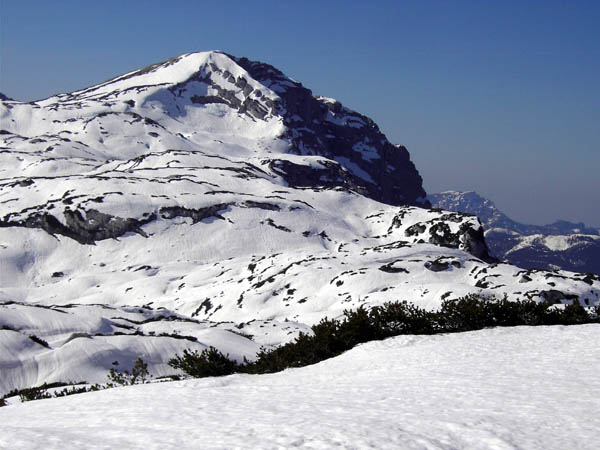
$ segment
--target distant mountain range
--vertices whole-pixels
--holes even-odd
[[[529,269],[562,269],[577,272],[588,272],[600,274],[600,229],[587,227],[582,223],[574,223],[562,220],[546,225],[530,225],[517,222],[511,219],[498,209],[492,201],[472,192],[445,191],[447,192],[427,195],[434,207],[443,209],[477,215],[484,225],[486,241],[492,255],[517,266]]]

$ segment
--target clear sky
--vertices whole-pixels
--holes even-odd
[[[335,97],[347,106],[373,118],[392,142],[406,145],[424,180],[425,189],[431,193],[449,189],[474,190],[490,198],[512,218],[530,223],[546,223],[562,218],[600,227],[600,1],[426,1],[234,1],[153,1],[54,1],[0,0],[0,92],[18,100],[33,100],[95,84],[122,73],[186,52],[216,49],[270,63],[322,96]]]

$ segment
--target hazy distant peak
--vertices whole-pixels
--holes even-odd
[[[560,219],[549,225],[528,225],[512,220],[496,207],[492,201],[480,196],[475,192],[446,191],[438,194],[430,194],[428,197],[434,207],[477,215],[484,224],[486,240],[493,256],[500,258],[518,266],[530,269],[560,269],[582,272],[600,273],[600,230],[588,227],[583,223],[574,223]]]
[[[543,225],[533,225],[525,224],[512,220],[503,212],[497,208],[493,201],[484,197],[473,191],[459,191],[450,190],[439,193],[427,195],[434,206],[453,211],[458,211],[478,215],[483,222],[487,229],[496,228],[504,228],[524,234],[567,234],[576,233],[596,235],[600,234],[597,229],[586,227],[584,223],[575,223],[564,220],[557,220],[553,224]]]

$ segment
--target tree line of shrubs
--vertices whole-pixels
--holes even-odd
[[[169,361],[169,365],[193,377],[221,376],[236,373],[260,374],[277,372],[289,368],[310,365],[338,355],[361,343],[406,334],[426,335],[477,330],[487,327],[529,325],[570,325],[600,322],[600,305],[589,311],[577,302],[559,309],[546,302],[538,302],[530,300],[510,301],[506,298],[485,298],[477,294],[471,294],[456,300],[445,300],[438,311],[428,311],[407,302],[391,302],[368,309],[362,307],[352,311],[345,311],[341,319],[325,319],[312,327],[312,334],[302,333],[294,341],[271,350],[260,350],[255,361],[236,362],[213,347],[201,352],[186,350]]]
[[[310,365],[338,355],[362,343],[400,335],[413,334],[422,335],[479,330],[487,327],[529,325],[573,325],[591,323],[600,323],[600,306],[585,309],[578,301],[559,309],[548,303],[529,300],[509,301],[506,296],[502,299],[482,297],[478,294],[471,294],[456,300],[445,300],[438,311],[428,311],[407,302],[388,302],[381,306],[345,311],[341,319],[324,319],[312,327],[312,334],[301,333],[294,341],[271,350],[262,349],[255,360],[238,363],[211,346],[201,352],[186,350],[169,361],[169,365],[192,377],[222,376],[237,373],[260,374],[277,372],[289,368]],[[61,385],[57,383],[13,391],[0,399],[0,407],[6,405],[5,399],[19,394],[21,402],[46,398],[57,397],[146,382],[149,377],[147,364],[139,357],[130,370],[119,371],[115,367],[110,370],[107,384],[67,388],[50,394],[48,390]]]
[[[21,389],[14,389],[7,394],[0,398],[0,407],[7,405],[6,399],[12,397],[18,396],[21,402],[61,397],[88,392],[92,392],[115,387],[145,383],[150,377],[147,365],[140,356],[134,363],[130,370],[119,371],[115,368],[111,368],[107,376],[108,380],[107,384],[95,384],[88,386],[77,386],[65,387],[61,390],[56,390],[51,393],[51,389],[65,386],[63,383],[44,383],[43,385]],[[112,365],[117,366],[118,362],[114,361]]]

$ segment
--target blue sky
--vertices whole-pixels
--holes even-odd
[[[319,94],[336,98],[346,105],[374,119],[392,142],[406,145],[429,193],[448,189],[475,190],[488,197],[513,218],[530,223],[546,223],[562,218],[600,227],[600,2],[594,1],[355,1],[152,1],[52,1],[0,0],[0,92],[19,100],[31,100],[88,86],[120,74],[185,52],[217,49],[271,63]]]

